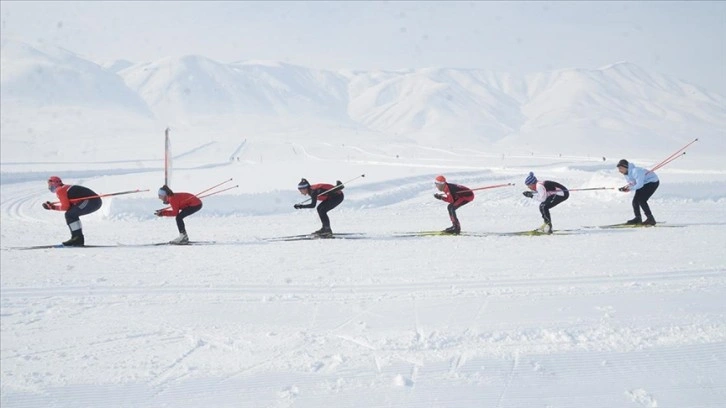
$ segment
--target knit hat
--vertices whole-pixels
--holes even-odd
[[[525,185],[529,185],[537,183],[537,179],[534,175],[533,172],[530,172],[526,178],[524,182]]]
[[[621,159],[618,163],[616,167],[623,167],[627,169],[629,166],[629,162],[627,160],[623,159]]]
[[[302,178],[297,187],[299,189],[306,189],[310,188],[310,183],[304,178]]]
[[[55,193],[56,189],[61,186],[63,185],[63,184],[60,178],[56,176],[50,176],[48,180],[48,188],[51,192]]]
[[[59,186],[63,185],[62,180],[57,176],[51,176],[50,178],[49,176],[48,182],[50,185]]]
[[[158,196],[161,197],[166,197],[172,195],[173,195],[173,193],[170,188],[166,185],[163,185],[158,191]]]
[[[446,182],[446,180],[444,176],[442,175],[440,175],[435,178],[435,184],[445,184]]]

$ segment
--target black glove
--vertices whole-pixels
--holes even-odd
[[[532,191],[526,191],[522,193],[525,197],[529,198],[533,198],[534,194]]]
[[[296,209],[300,209],[304,207],[303,206],[302,204],[294,204],[294,208]]]
[[[50,201],[46,201],[46,202],[42,204],[42,207],[47,210],[51,210],[55,207],[53,205]]]
[[[444,195],[439,193],[435,193],[434,196],[436,199],[443,200],[444,196]]]
[[[162,215],[162,210],[157,210],[154,212],[154,216],[155,215],[159,217],[163,216]]]
[[[343,183],[341,181],[337,180],[336,182],[336,186],[338,190],[342,190],[344,187]]]
[[[624,187],[620,187],[618,190],[622,192],[628,192],[630,191],[630,187],[628,186],[622,186]]]

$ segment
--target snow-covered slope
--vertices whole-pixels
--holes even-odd
[[[343,122],[349,121],[344,112],[347,100],[345,81],[340,77],[330,72],[318,71],[280,63],[245,63],[223,64],[201,56],[188,56],[181,58],[166,58],[155,62],[135,65],[120,72],[130,87],[136,90],[159,116],[171,120],[186,116],[273,115],[300,115],[320,116]]]
[[[137,93],[128,88],[122,79],[114,73],[69,51],[50,45],[33,46],[10,39],[3,39],[1,43],[0,88],[4,114],[10,114],[18,108],[35,109],[48,106],[61,107],[79,107],[93,109],[108,109],[125,111],[144,116],[152,115],[146,104]]]

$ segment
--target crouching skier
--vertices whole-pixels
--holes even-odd
[[[459,234],[461,230],[460,223],[456,214],[456,210],[462,206],[474,200],[474,194],[472,190],[464,186],[452,183],[448,183],[443,175],[440,175],[435,178],[435,187],[444,194],[438,193],[434,194],[435,198],[449,203],[447,207],[452,226],[445,229],[443,232],[453,234]]]
[[[56,194],[60,202],[55,204],[49,201],[42,204],[44,209],[49,210],[65,211],[65,216],[66,222],[71,232],[71,238],[61,244],[65,246],[72,246],[77,247],[84,246],[85,242],[80,217],[94,212],[101,208],[102,201],[98,194],[86,187],[78,185],[65,185],[58,176],[52,176],[47,181],[49,190]]]
[[[158,190],[158,197],[163,203],[171,206],[171,208],[156,210],[155,215],[161,217],[163,216],[176,217],[176,222],[179,232],[179,236],[168,243],[172,244],[183,245],[189,243],[188,235],[185,227],[184,218],[197,212],[202,208],[202,201],[194,194],[183,192],[174,193],[168,186],[164,185]]]
[[[528,198],[533,198],[540,202],[539,209],[544,223],[538,228],[533,231],[548,234],[552,234],[553,230],[550,209],[565,201],[569,198],[569,192],[567,188],[560,183],[548,180],[539,181],[531,171],[526,178],[524,184],[528,187],[528,191],[523,192],[523,195]]]
[[[317,211],[322,224],[322,228],[314,232],[315,235],[328,236],[332,236],[333,232],[330,226],[330,220],[327,213],[343,202],[344,198],[343,190],[344,186],[339,180],[335,185],[321,183],[312,185],[303,177],[298,185],[298,189],[301,194],[310,196],[311,204],[295,204],[294,209],[315,208],[318,200],[321,204],[317,206]]]

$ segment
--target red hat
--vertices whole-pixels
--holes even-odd
[[[440,175],[435,178],[435,183],[438,184],[442,184],[446,183],[446,180],[444,176],[442,175]]]
[[[52,176],[48,178],[48,183],[52,185],[59,186],[63,185],[62,180],[57,176]]]

